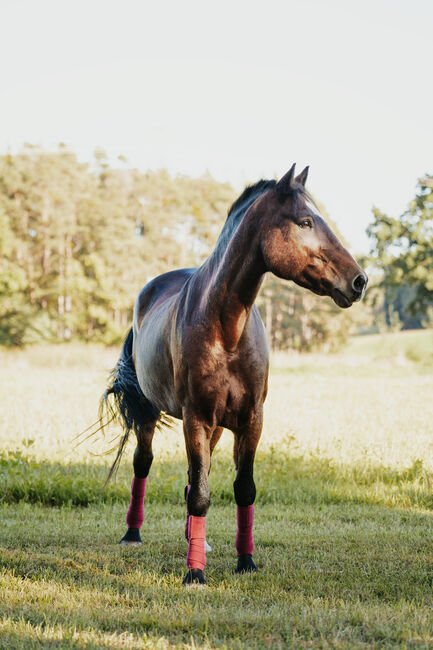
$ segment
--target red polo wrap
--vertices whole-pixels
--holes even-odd
[[[204,569],[206,562],[205,544],[206,530],[206,517],[201,517],[189,515],[188,534],[188,539],[189,543],[187,557],[187,565],[189,569]]]
[[[254,550],[253,530],[254,514],[254,505],[243,507],[237,505],[237,532],[235,544],[238,555],[252,554]]]
[[[132,482],[131,493],[131,499],[126,518],[126,521],[129,528],[141,528],[144,518],[144,511],[143,504],[146,487],[146,478],[142,478],[134,477]]]

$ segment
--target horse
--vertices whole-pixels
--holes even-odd
[[[263,424],[263,406],[267,393],[269,362],[269,349],[265,328],[254,302],[267,271],[320,295],[330,296],[340,308],[348,308],[363,296],[368,280],[365,273],[320,216],[305,186],[308,174],[308,166],[297,177],[293,166],[280,180],[262,180],[246,188],[231,207],[213,252],[200,267],[169,271],[151,280],[140,292],[135,302],[132,325],[102,401],[121,422],[124,430],[108,480],[117,468],[130,433],[135,432],[137,443],[133,459],[134,475],[131,490],[131,499],[126,518],[127,530],[120,544],[141,544],[140,529],[144,519],[143,504],[147,480],[153,459],[152,442],[155,429],[167,417],[182,420],[188,463],[188,484],[185,489],[187,520],[185,532],[188,544],[184,585],[205,585],[206,517],[210,503],[208,480],[212,453],[225,427],[233,432],[235,469],[234,494],[237,507],[237,532],[235,542],[237,557],[236,573],[255,571],[253,528],[256,488],[253,476],[254,462]]]

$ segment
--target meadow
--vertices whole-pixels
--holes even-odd
[[[226,430],[214,455],[210,478],[211,506],[208,517],[208,540],[213,547],[206,569],[208,584],[205,590],[182,588],[186,549],[183,533],[185,510],[183,491],[186,480],[186,459],[180,426],[155,434],[154,461],[148,483],[141,548],[124,548],[116,544],[124,532],[132,468],[133,443],[129,446],[116,480],[103,488],[118,427],[78,443],[72,439],[97,419],[97,404],[108,373],[118,357],[118,349],[79,345],[39,346],[20,351],[0,349],[0,648],[56,647],[109,648],[226,648],[303,647],[308,648],[433,647],[433,334],[431,330],[354,338],[340,353],[331,355],[276,355],[273,360],[263,434],[257,458],[255,476],[257,490],[255,531],[257,575],[234,576],[235,506],[233,496],[232,434]]]

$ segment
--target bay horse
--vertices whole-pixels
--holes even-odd
[[[204,569],[206,561],[205,525],[210,501],[208,482],[212,453],[225,427],[234,433],[234,460],[236,471],[234,494],[237,507],[237,533],[235,543],[238,558],[236,572],[257,571],[252,555],[254,548],[253,525],[256,490],[253,475],[255,453],[261,435],[269,365],[269,348],[263,323],[254,302],[267,271],[319,294],[330,296],[339,307],[346,308],[363,296],[368,277],[315,210],[313,201],[305,188],[308,166],[296,178],[294,166],[279,180],[262,180],[246,189],[232,205],[213,252],[199,268],[175,270],[156,277],[143,288],[135,302],[133,322],[102,403],[111,398],[111,414],[122,422],[124,431],[109,478],[117,468],[130,432],[134,431],[137,441],[133,462],[134,472],[130,504],[126,518],[128,529],[121,544],[138,544],[144,516],[143,502],[146,482],[152,462],[152,440],[155,428],[165,415],[182,420],[188,463],[188,484],[185,490],[187,513],[186,537],[188,541],[186,585],[205,584]]]

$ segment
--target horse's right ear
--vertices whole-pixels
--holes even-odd
[[[302,172],[295,178],[295,181],[305,187],[306,182],[308,175],[309,170],[309,166],[306,166]]]
[[[283,203],[293,190],[293,183],[295,172],[296,163],[294,163],[290,169],[277,183],[275,187],[276,192],[279,202]]]

